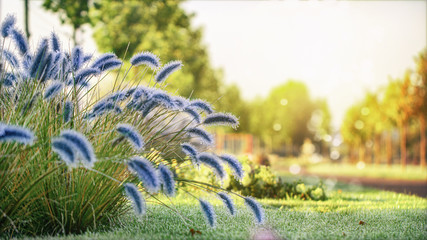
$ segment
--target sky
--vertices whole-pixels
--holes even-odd
[[[400,78],[406,69],[415,67],[413,57],[426,47],[427,37],[427,6],[426,1],[188,1],[183,4],[185,11],[195,13],[193,24],[204,29],[203,42],[207,46],[212,65],[223,70],[225,84],[238,84],[245,99],[250,100],[258,96],[266,97],[271,89],[291,79],[302,81],[307,85],[313,98],[326,98],[333,117],[333,125],[338,128],[347,108],[357,101],[362,99],[366,91],[374,91],[387,84],[389,77]],[[60,34],[63,42],[69,42],[71,29],[60,25],[57,16],[46,12],[39,7],[42,1],[31,1],[30,26],[33,36],[32,46],[40,36],[47,36],[53,29]],[[0,18],[4,18],[6,13],[15,12],[18,19],[18,25],[23,26],[23,1],[12,1],[0,0]],[[86,51],[96,48],[88,28],[83,36]]]

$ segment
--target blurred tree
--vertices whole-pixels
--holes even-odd
[[[411,71],[407,70],[404,75],[403,83],[402,81],[399,85],[400,89],[400,94],[398,102],[398,117],[397,122],[400,129],[400,142],[401,162],[402,168],[406,168],[407,160],[407,146],[406,148],[408,123],[411,117],[414,113],[414,109],[413,102],[414,101],[413,94],[411,87]]]
[[[89,13],[90,5],[90,0],[44,0],[43,5],[42,5],[45,9],[53,12],[59,14],[59,17],[62,24],[68,24],[72,26],[73,31],[72,38],[74,45],[78,45],[76,36],[78,31],[79,31],[83,24],[90,23]]]
[[[307,126],[309,131],[314,134],[314,140],[317,144],[323,155],[328,155],[327,149],[332,138],[330,135],[331,129],[331,115],[326,99],[318,99],[314,101],[314,110],[309,121]]]
[[[236,132],[249,132],[249,121],[251,112],[248,105],[242,98],[238,86],[234,85],[224,86],[224,90],[221,90],[222,97],[218,100],[218,107],[221,111],[230,112],[239,117],[240,125]],[[228,130],[231,128],[225,128]]]
[[[361,109],[361,115],[365,124],[364,130],[366,134],[367,139],[371,140],[372,142],[374,153],[375,164],[380,164],[381,158],[381,147],[380,149],[381,141],[381,135],[384,131],[387,123],[384,121],[385,119],[381,104],[380,104],[377,93],[371,93],[367,92],[363,104],[364,105]],[[371,155],[369,151],[368,158],[368,162],[371,163]],[[370,150],[370,146],[366,147]]]
[[[284,144],[299,149],[306,138],[311,138],[313,134],[309,131],[307,126],[315,107],[310,98],[308,90],[305,84],[301,82],[291,80],[284,84],[274,88],[265,100],[261,100],[261,105],[259,102],[251,105],[250,109],[253,113],[250,125],[251,132],[258,135],[271,148],[278,150],[283,150]]]
[[[406,148],[407,126],[410,119],[414,112],[413,105],[413,99],[409,96],[410,90],[410,80],[411,72],[406,70],[403,80],[390,81],[386,89],[385,95],[384,104],[385,113],[389,119],[393,124],[399,128],[400,132],[400,157],[402,168],[406,168]]]
[[[104,52],[112,51],[122,58],[128,59],[134,54],[140,51],[150,51],[159,56],[164,63],[178,59],[182,61],[185,67],[178,74],[174,74],[168,82],[168,89],[177,90],[179,94],[196,98],[202,98],[211,101],[217,100],[218,96],[221,73],[213,69],[210,65],[208,54],[206,48],[202,43],[202,30],[193,28],[191,24],[192,14],[187,14],[180,6],[181,1],[152,0],[144,1],[129,1],[99,0],[97,9],[91,12],[91,18],[94,24],[94,38],[100,50]],[[133,75],[137,74],[138,69],[134,69]]]
[[[351,162],[355,161],[353,152],[358,151],[359,161],[365,162],[365,145],[367,138],[369,134],[369,130],[366,130],[365,125],[366,127],[366,116],[362,115],[364,103],[357,103],[350,107],[345,114],[343,122],[341,126],[341,134],[343,138],[344,142],[348,143],[350,150]]]
[[[398,123],[399,113],[398,109],[400,93],[399,89],[400,83],[397,81],[390,79],[389,78],[389,82],[385,89],[384,96],[383,100],[381,104],[383,106],[384,114],[386,117],[386,128],[388,132],[386,136],[386,154],[387,164],[390,166],[392,163],[392,134],[393,128],[397,127]]]
[[[417,74],[415,78],[413,83],[414,87],[413,95],[414,109],[415,114],[418,119],[420,127],[420,164],[422,168],[426,168],[426,136],[427,134],[426,129],[427,107],[427,48],[419,54],[415,60],[417,65],[416,72]]]

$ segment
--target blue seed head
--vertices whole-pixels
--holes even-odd
[[[1,27],[0,28],[1,33],[3,38],[5,38],[9,36],[10,32],[13,28],[16,21],[16,19],[14,15],[12,15],[8,14],[2,23]]]
[[[88,80],[90,77],[95,75],[99,73],[100,73],[99,69],[95,68],[86,68],[81,70],[75,75],[74,80],[74,84],[77,85],[82,85],[86,83],[87,85]]]
[[[226,206],[230,213],[230,214],[234,216],[235,214],[235,207],[233,201],[230,196],[225,193],[226,192],[219,192],[218,195],[223,202],[225,206]]]
[[[197,122],[195,123],[200,123],[201,121],[201,119],[199,113],[193,108],[189,106],[188,106],[184,108],[184,112],[188,113],[191,117],[192,115],[193,120]]]
[[[144,142],[142,137],[131,125],[127,124],[119,124],[116,129],[119,133],[126,137],[130,143],[134,146],[135,149],[140,150],[144,147]]]
[[[93,56],[92,54],[86,54],[88,55],[84,55],[83,60],[83,64],[91,60]]]
[[[232,170],[235,177],[240,180],[243,178],[244,172],[241,163],[233,156],[228,154],[224,154],[220,156],[219,156],[222,161],[228,164],[228,165]]]
[[[212,206],[209,202],[205,201],[206,200],[199,199],[199,201],[202,211],[203,212],[206,219],[206,220],[211,227],[215,227],[216,221],[216,215]]]
[[[186,99],[180,96],[175,96],[172,98],[172,102],[178,110],[182,110],[189,105],[189,101]]]
[[[10,35],[11,33],[12,38],[16,45],[19,51],[22,56],[25,56],[28,51],[28,44],[27,40],[22,32],[15,29],[11,29],[13,30],[10,30]]]
[[[51,46],[53,51],[56,52],[60,52],[61,47],[59,39],[57,35],[53,32],[51,34]]]
[[[182,62],[180,61],[171,61],[162,67],[157,73],[155,77],[156,82],[159,83],[160,83],[166,80],[166,78],[174,72],[178,70],[182,67]]]
[[[16,81],[16,75],[11,73],[5,73],[1,80],[0,81],[0,86],[10,87],[14,85]]]
[[[150,100],[151,101],[146,101],[146,103],[144,103],[142,110],[142,115],[145,117],[155,108],[160,104],[156,101]]]
[[[35,137],[34,138],[34,133],[28,129],[23,127],[12,125],[7,125],[0,122],[0,142],[17,142],[28,145],[32,145]]]
[[[156,170],[153,166],[151,162],[144,158],[140,157],[133,157],[128,163],[129,168],[133,173],[134,171],[143,183],[145,188],[151,193],[155,193],[159,191],[160,183]]]
[[[54,81],[47,87],[44,93],[44,99],[47,100],[48,100],[55,97],[62,89],[64,85],[63,84],[63,83],[58,81]]]
[[[256,223],[261,224],[264,222],[264,211],[261,205],[251,197],[246,197],[244,198],[245,204],[252,212],[255,218],[256,222]]]
[[[204,101],[200,99],[195,99],[197,100],[192,100],[189,105],[204,111],[209,114],[213,113],[213,109],[211,105],[205,101]]]
[[[16,69],[19,68],[19,63],[18,59],[13,53],[6,50],[3,50],[3,54],[2,54],[12,67]]]
[[[221,179],[223,179],[226,175],[226,173],[219,159],[214,155],[210,153],[200,153],[198,156],[198,158],[199,162],[204,164],[213,170],[217,177],[218,177]]]
[[[161,163],[158,167],[159,172],[160,180],[163,186],[163,190],[166,195],[170,196],[174,196],[175,194],[175,183],[173,174],[169,169],[168,167],[162,164]]]
[[[208,115],[203,122],[203,124],[208,125],[226,125],[230,126],[235,129],[238,127],[239,123],[238,119],[233,115],[228,113],[213,113],[209,115]]]
[[[187,130],[187,131],[190,136],[199,138],[203,144],[208,145],[213,145],[214,143],[214,141],[212,135],[210,134],[205,130],[201,128],[195,127],[196,128],[191,128]]]
[[[42,74],[43,66],[44,68],[44,63],[48,54],[48,40],[43,38],[39,44],[39,45],[35,55],[32,59],[32,61],[30,69],[30,76],[34,78],[38,77],[40,78]]]
[[[157,102],[167,108],[172,108],[174,105],[172,101],[172,99],[167,93],[158,90],[151,95],[151,99]]]
[[[65,123],[69,122],[71,119],[73,115],[74,111],[73,103],[72,102],[67,100],[64,105],[63,110],[63,119]]]
[[[126,183],[124,186],[126,194],[133,204],[135,213],[137,215],[144,215],[146,211],[145,202],[145,201],[138,189],[134,184],[130,183]]]
[[[72,68],[75,72],[76,71],[80,68],[83,63],[83,51],[81,47],[79,46],[75,46],[72,50],[71,58],[72,64]]]
[[[66,164],[67,166],[72,167],[76,167],[77,165],[77,160],[76,158],[78,153],[77,152],[74,148],[72,144],[68,141],[62,138],[54,138],[52,141],[52,150],[57,153],[60,157]]]
[[[191,158],[192,162],[194,165],[198,165],[199,164],[197,156],[198,156],[198,153],[195,147],[189,143],[183,143],[182,145],[181,143],[182,150],[185,154]]]
[[[60,135],[63,139],[67,140],[74,149],[78,152],[82,159],[85,166],[89,168],[93,167],[96,160],[95,154],[92,146],[90,143],[83,134],[73,130],[63,130]]]
[[[160,61],[158,57],[152,53],[147,51],[145,52],[141,52],[137,54],[134,55],[130,60],[131,64],[135,66],[143,65],[143,64],[148,66],[149,67],[154,70],[160,66]]]
[[[103,64],[109,60],[117,58],[115,57],[117,56],[113,53],[105,53],[100,56],[92,63],[91,68],[98,68],[103,65]]]
[[[98,68],[101,72],[109,70],[112,70],[117,68],[121,66],[122,65],[122,61],[117,59],[110,59],[110,60],[103,62],[105,63],[100,64]]]

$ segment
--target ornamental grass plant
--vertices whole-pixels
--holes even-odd
[[[170,94],[166,90],[166,78],[182,67],[181,61],[173,61],[162,65],[158,57],[148,52],[141,52],[131,58],[129,68],[125,69],[122,61],[113,53],[106,53],[97,57],[85,53],[81,47],[77,46],[70,50],[63,49],[55,33],[39,41],[36,49],[32,50],[22,32],[16,28],[14,16],[8,15],[1,25],[0,52],[0,235],[10,237],[20,235],[80,234],[86,231],[107,228],[117,223],[122,215],[133,209],[137,216],[145,215],[147,209],[146,201],[155,202],[170,210],[171,214],[181,215],[173,206],[173,199],[166,203],[158,199],[160,193],[172,198],[177,192],[199,199],[200,208],[210,226],[214,227],[216,222],[214,209],[208,200],[215,196],[224,200],[225,206],[233,214],[233,201],[226,195],[231,193],[242,198],[254,214],[256,223],[264,222],[263,208],[251,198],[225,191],[219,183],[207,183],[183,177],[178,174],[202,165],[209,167],[221,182],[227,175],[224,168],[230,168],[241,179],[243,175],[242,167],[234,157],[229,155],[217,155],[209,151],[215,143],[212,135],[205,129],[204,125],[228,125],[234,128],[238,126],[238,119],[227,113],[216,113],[209,103],[199,99],[193,100]],[[114,87],[106,94],[100,94],[106,76],[114,77]],[[131,68],[139,68],[141,72],[138,78],[127,81],[126,77]],[[198,193],[186,191],[186,186],[198,189]],[[201,224],[190,223],[182,216],[183,224]]]

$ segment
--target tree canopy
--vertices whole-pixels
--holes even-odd
[[[90,23],[89,12],[90,7],[88,0],[44,0],[43,5],[45,9],[53,12],[58,14],[62,24],[68,24],[72,26],[73,30],[73,36],[72,36],[74,44],[77,44],[76,33],[79,30],[83,24]]]
[[[288,144],[297,146],[301,146],[306,138],[312,138],[316,131],[322,132],[322,130],[329,133],[330,127],[330,114],[326,102],[320,100],[314,101],[311,98],[308,89],[305,84],[299,81],[291,80],[283,84],[274,88],[270,93],[266,99],[258,99],[253,102],[251,106],[251,119],[250,126],[251,132],[258,136],[266,142],[270,142],[273,149],[278,149],[282,148],[284,144]],[[316,110],[321,118],[316,125],[313,125],[311,131],[308,126],[311,119]]]
[[[140,51],[150,51],[159,56],[165,63],[172,60],[182,60],[184,67],[181,72],[168,81],[168,88],[177,90],[179,94],[196,98],[202,98],[211,101],[217,101],[221,74],[211,67],[207,51],[202,42],[202,29],[191,27],[191,20],[193,15],[185,12],[180,6],[181,1],[122,1],[100,0],[96,9],[91,12],[91,18],[94,25],[94,38],[100,50],[106,52],[111,51],[121,57],[128,59],[134,54]]]

